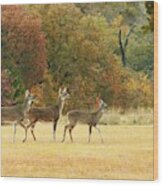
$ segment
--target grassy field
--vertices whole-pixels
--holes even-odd
[[[39,177],[73,178],[121,179],[128,179],[149,180],[153,179],[153,130],[152,125],[146,125],[142,126],[136,125],[116,125],[100,126],[104,140],[104,144],[101,144],[99,136],[96,130],[93,130],[92,140],[90,144],[87,143],[88,131],[88,126],[84,125],[77,125],[73,132],[74,143],[71,143],[68,135],[65,143],[60,143],[63,133],[63,126],[65,125],[59,124],[57,132],[57,142],[52,141],[52,124],[38,123],[35,130],[38,141],[34,142],[30,133],[27,143],[23,144],[21,141],[24,136],[23,130],[18,126],[16,144],[12,143],[12,126],[3,126],[1,131],[2,135],[2,176]]]

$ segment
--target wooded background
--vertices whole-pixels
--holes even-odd
[[[37,106],[50,105],[56,104],[58,89],[61,87],[67,86],[71,95],[67,105],[66,109],[77,108],[91,108],[95,105],[97,98],[102,98],[111,107],[120,107],[125,110],[131,107],[135,108],[142,107],[153,107],[153,85],[154,51],[154,6],[153,2],[118,2],[113,3],[66,4],[24,5],[2,5],[2,28],[1,32],[2,68],[1,74],[2,78],[2,106],[8,106],[23,102],[25,89],[30,89],[32,93],[37,96]]]

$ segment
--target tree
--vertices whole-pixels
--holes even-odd
[[[48,56],[48,65],[49,71],[53,78],[55,85],[55,90],[59,88],[59,86],[66,85],[71,89],[74,97],[73,104],[77,101],[79,94],[81,98],[79,101],[82,105],[81,100],[90,100],[86,103],[82,103],[89,106],[91,101],[92,103],[95,98],[97,93],[95,92],[96,86],[96,81],[100,81],[95,77],[98,77],[100,69],[104,69],[109,66],[108,61],[108,55],[111,60],[112,51],[112,47],[115,45],[113,41],[114,37],[110,37],[110,30],[108,30],[108,24],[105,17],[101,16],[83,15],[79,8],[74,5],[70,4],[71,5],[55,5],[49,6],[45,5],[29,6],[30,11],[34,14],[39,14],[42,20],[42,27],[45,33],[47,42]],[[76,84],[77,90],[75,87]],[[109,60],[111,63],[113,62]]]
[[[7,78],[12,79],[11,83],[13,90],[20,90],[26,87],[32,87],[32,91],[37,95],[39,101],[38,106],[54,104],[57,98],[57,94],[59,87],[66,86],[70,89],[71,101],[68,109],[80,107],[88,108],[92,108],[97,101],[97,97],[102,98],[111,106],[122,107],[124,110],[130,107],[145,106],[153,105],[147,100],[152,100],[152,82],[153,62],[152,56],[153,42],[151,32],[145,33],[142,27],[148,23],[145,5],[144,2],[132,3],[125,2],[123,3],[72,4],[34,5],[16,6],[14,11],[10,6],[10,11],[4,16],[2,32],[3,37],[2,41],[3,55],[3,69],[8,69],[8,74]],[[18,95],[18,91],[11,90],[12,94]],[[47,64],[45,60],[47,51]],[[38,85],[41,81],[41,86]]]
[[[2,99],[1,100],[1,104],[2,106],[7,105],[12,105],[14,103],[12,99],[10,99],[11,95],[13,92],[13,90],[11,84],[11,79],[9,78],[7,70],[3,70],[2,68],[1,75],[1,87],[2,85],[1,95]]]
[[[52,78],[50,78],[53,83],[53,89],[48,97],[52,97],[52,94],[55,94],[60,86],[67,85],[71,92],[71,103],[68,107],[73,108],[78,106],[91,108],[90,107],[94,102],[95,104],[96,97],[101,97],[111,105],[119,106],[127,108],[135,104],[139,104],[144,94],[138,96],[139,92],[135,90],[138,86],[137,80],[139,76],[136,72],[142,73],[134,68],[133,62],[138,63],[137,58],[134,51],[129,49],[139,50],[140,44],[134,39],[138,33],[143,37],[143,31],[140,34],[141,27],[145,23],[146,17],[142,20],[142,16],[145,11],[144,3],[102,3],[98,4],[90,4],[46,5],[30,5],[28,8],[31,13],[39,16],[42,21],[42,28],[45,34],[47,42],[46,45],[48,53],[48,72]],[[122,49],[124,53],[123,63],[126,68],[124,69],[120,62]],[[145,60],[147,57],[144,53],[139,60],[140,62],[146,64]],[[119,38],[117,37],[119,28],[120,28]],[[43,86],[45,87],[49,87],[50,83]],[[132,83],[136,85],[132,88]],[[46,100],[44,95],[44,100]],[[135,97],[137,98],[135,102]]]
[[[143,29],[144,27],[145,31],[151,30],[149,31],[154,32],[154,2],[150,1],[152,2],[148,1],[146,3],[145,1],[146,12],[148,16],[148,22],[149,24],[144,26]]]
[[[119,40],[119,45],[121,53],[121,60],[124,67],[126,66],[126,46],[127,48],[129,38],[131,34],[132,33],[135,26],[134,24],[129,30],[123,43],[122,38],[122,33],[120,32],[122,32],[120,28],[118,36]]]
[[[43,32],[41,30],[41,22],[39,18],[35,16],[30,15],[25,7],[19,6],[11,6],[5,5],[7,6],[2,6],[2,69],[7,69],[9,75],[12,79],[12,86],[16,89],[14,97],[20,96],[25,89],[30,89],[34,85],[41,82],[43,80],[44,72],[46,68],[46,59],[45,40]]]
[[[126,52],[127,57],[127,61],[128,65],[129,66],[133,69],[138,72],[142,72],[146,74],[148,78],[152,80],[153,82],[153,78],[154,60],[154,37],[152,32],[143,33],[142,28],[138,27],[140,28],[136,28],[136,33],[132,35],[132,36],[130,39],[130,43],[128,44],[128,48]]]

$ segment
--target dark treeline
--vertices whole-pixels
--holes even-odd
[[[37,96],[39,101],[38,105],[44,105],[55,104],[59,87],[67,86],[71,94],[71,99],[69,100],[67,109],[79,107],[92,108],[95,104],[98,97],[103,98],[110,106],[126,108],[133,107],[149,107],[153,106],[153,65],[154,61],[153,20],[153,2],[122,2],[120,3],[101,3],[79,4],[30,5],[8,6],[2,6],[2,101],[2,105],[11,105],[22,102],[25,90],[29,89]]]

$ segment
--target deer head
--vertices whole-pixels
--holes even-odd
[[[106,109],[108,105],[101,99],[100,98],[100,102],[99,107],[105,109]]]
[[[62,101],[63,101],[69,98],[70,96],[70,94],[68,92],[66,86],[65,88],[61,89],[63,88],[59,88],[58,95],[59,93],[59,99],[60,97]]]
[[[29,90],[26,90],[25,93],[25,99],[27,103],[28,107],[29,107],[35,102],[36,98],[36,97],[31,94]]]

